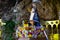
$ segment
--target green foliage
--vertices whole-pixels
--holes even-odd
[[[14,40],[12,36],[12,34],[8,34],[6,35],[7,37],[6,36],[5,40]],[[9,35],[10,36],[8,36],[8,35]]]
[[[15,22],[14,22],[11,20],[10,20],[6,22],[5,28],[5,32],[9,32],[10,33],[14,32]]]
[[[6,35],[4,36],[6,36],[4,40],[14,40],[13,37],[13,33],[15,32],[14,27],[15,29],[15,22],[11,20],[4,22],[7,24],[3,27],[5,28],[4,32]]]

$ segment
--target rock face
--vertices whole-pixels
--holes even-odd
[[[40,19],[47,20],[51,20],[58,19],[58,12],[60,14],[59,10],[60,12],[60,1],[58,0],[48,0],[50,1],[46,0],[41,0],[37,3],[35,3],[37,7],[37,9]],[[28,19],[29,17],[32,6],[32,0],[23,0],[19,1],[19,0],[17,1],[19,2],[16,8],[20,11],[21,14],[23,14],[22,18],[23,17],[24,20],[24,15],[28,16],[25,18]],[[16,0],[0,0],[0,16],[1,16],[5,15],[3,14],[10,11],[9,10],[13,7],[14,7],[14,6],[16,2]],[[11,12],[10,14],[12,15]]]
[[[58,9],[57,4],[59,4],[57,0],[53,0],[55,1],[51,0],[47,1],[49,0],[42,0],[40,4],[36,4],[37,6],[38,13],[40,17],[41,18],[45,20],[51,20],[58,19],[58,13],[59,9],[58,11],[57,7]]]
[[[15,0],[0,0],[0,12],[4,12],[10,10],[12,6],[13,7],[15,5],[16,1],[17,0],[13,1]]]
[[[10,9],[15,6],[16,0],[5,0],[0,0],[0,17],[1,17],[5,14],[10,12],[8,11],[12,10]],[[19,1],[18,4],[21,0],[18,0],[16,1]]]
[[[60,2],[59,0],[53,0],[55,1],[51,0],[47,1],[49,0],[42,0],[37,3],[34,4],[36,4],[38,13],[40,18],[44,20],[53,20],[60,19],[58,17],[58,13],[60,9],[59,3],[60,5],[59,1]],[[32,3],[31,0],[27,1],[29,0],[23,0],[23,1],[19,3],[19,7],[21,10],[21,7],[23,11],[24,10],[28,12],[30,12],[32,7],[32,5],[31,7]],[[26,14],[28,14],[27,12]]]

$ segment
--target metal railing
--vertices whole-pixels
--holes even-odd
[[[51,21],[44,21],[46,22],[42,25],[44,26],[48,36],[49,40],[59,40],[60,30],[59,32],[60,28],[60,20],[55,20]]]

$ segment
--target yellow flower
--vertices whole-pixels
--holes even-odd
[[[54,34],[53,36],[54,40],[59,40],[59,37],[58,39],[59,35],[60,34]]]
[[[41,30],[44,30],[44,28],[41,28]]]
[[[0,29],[0,38],[2,34],[1,35],[2,31]]]
[[[21,37],[22,37],[22,35],[19,31],[18,33],[18,36]]]
[[[31,33],[30,35],[29,33],[28,37],[32,37]]]

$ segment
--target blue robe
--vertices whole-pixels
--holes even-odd
[[[35,23],[36,28],[37,27],[40,27],[41,25],[40,24],[40,20],[37,12],[35,10],[35,13],[33,19]]]

